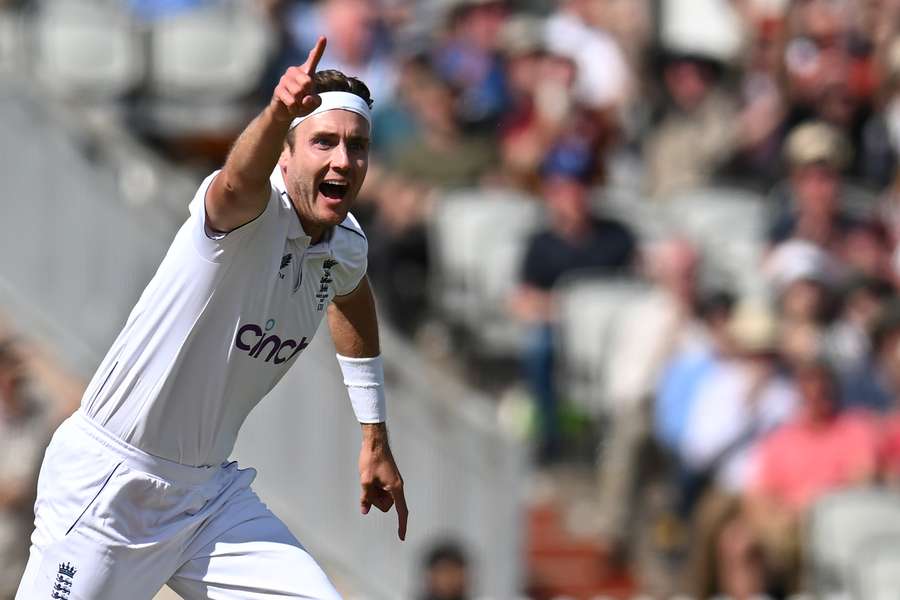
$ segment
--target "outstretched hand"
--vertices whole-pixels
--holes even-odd
[[[361,513],[366,515],[373,505],[383,512],[387,512],[395,505],[398,517],[398,535],[401,540],[405,539],[409,512],[406,503],[403,488],[403,481],[387,442],[387,436],[384,424],[364,425],[363,442],[359,458],[360,481],[362,490],[360,500]]]
[[[277,119],[281,121],[288,122],[298,117],[306,116],[315,110],[321,103],[321,99],[316,92],[313,77],[316,72],[318,64],[322,57],[326,46],[326,37],[320,37],[302,65],[289,67],[280,80],[274,91],[270,105]]]

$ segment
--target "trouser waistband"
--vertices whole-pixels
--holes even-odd
[[[119,438],[98,424],[79,409],[66,421],[75,429],[108,451],[122,458],[127,465],[141,471],[168,481],[190,484],[196,484],[205,482],[212,478],[222,468],[218,466],[208,466],[198,467],[186,465],[155,456],[147,453]]]

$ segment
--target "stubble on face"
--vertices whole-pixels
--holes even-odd
[[[369,126],[363,117],[349,111],[335,110],[323,113],[301,123],[295,130],[293,148],[286,146],[279,163],[287,190],[304,230],[315,241],[328,230],[344,221],[361,187],[367,171],[368,161]],[[346,182],[346,190],[340,198],[326,196],[322,191],[322,182],[338,182]]]

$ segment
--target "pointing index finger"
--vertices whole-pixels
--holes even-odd
[[[402,488],[397,488],[391,491],[391,495],[393,496],[399,523],[398,530],[398,535],[401,540],[405,540],[407,527],[408,514],[408,510]]]
[[[313,75],[316,71],[319,62],[323,56],[326,45],[326,39],[324,36],[320,36],[317,41],[315,46],[311,50],[305,63],[300,68],[309,75]]]

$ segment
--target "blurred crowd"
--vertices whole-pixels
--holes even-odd
[[[59,373],[53,362],[0,324],[0,353],[0,556],[4,562],[0,573],[0,600],[13,600],[28,553],[27,541],[33,526],[33,508],[38,473],[44,450],[56,423],[73,409],[78,387],[66,375]]]
[[[617,551],[641,559],[629,542],[642,522],[660,528],[654,555],[668,560],[656,592],[747,598],[759,593],[782,595],[802,589],[802,524],[806,513],[821,496],[842,487],[878,482],[890,485],[900,477],[900,319],[896,155],[900,145],[900,2],[813,0],[656,1],[576,0],[527,3],[481,0],[418,3],[330,0],[319,3],[271,3],[285,41],[275,73],[301,59],[319,32],[331,40],[322,67],[340,68],[369,82],[376,100],[375,157],[360,208],[372,241],[370,270],[394,323],[410,333],[441,314],[427,293],[436,274],[428,219],[449,189],[514,188],[539,203],[544,217],[524,243],[518,282],[509,297],[506,318],[524,323],[523,375],[536,407],[537,459],[549,464],[565,456],[566,438],[559,419],[565,403],[556,331],[559,283],[569,274],[590,268],[594,277],[629,277],[649,283],[648,291],[634,298],[614,343],[607,384],[613,408],[603,415],[602,449],[597,462],[604,539]],[[749,190],[764,199],[768,223],[757,239],[760,259],[742,277],[756,282],[748,287],[706,277],[704,244],[673,231],[651,239],[640,224],[608,214],[598,196],[608,189],[627,190],[629,202],[668,208],[694,190],[719,186]],[[656,507],[644,505],[649,485],[667,490]]]
[[[285,66],[302,63],[318,34],[329,38],[320,69],[335,68],[366,81],[375,100],[373,160],[357,210],[370,239],[370,271],[386,314],[397,327],[419,342],[446,318],[432,292],[439,274],[430,219],[453,190],[515,190],[543,216],[525,238],[502,316],[526,332],[511,354],[522,362],[514,382],[527,387],[534,406],[536,460],[546,465],[565,459],[568,440],[561,420],[567,406],[558,328],[561,286],[574,273],[590,271],[593,279],[641,281],[645,290],[630,300],[608,349],[605,411],[597,420],[603,447],[596,457],[601,534],[613,553],[633,560],[645,587],[660,594],[784,595],[804,588],[802,531],[808,510],[828,492],[866,483],[893,487],[900,479],[900,107],[900,1],[891,0],[341,0],[257,0],[278,42],[258,87],[256,102],[265,102]],[[752,241],[758,252],[732,279],[710,276],[709,265],[718,259],[701,238],[658,226],[655,215],[679,213],[679,202],[698,190],[720,190],[723,205],[735,189],[748,193],[764,209],[765,225]],[[127,1],[136,19],[148,22],[211,3],[203,0]],[[185,137],[168,145],[219,162],[227,146],[201,144]],[[477,353],[477,330],[453,339],[463,351]],[[727,238],[742,227],[739,217],[707,235]],[[14,511],[20,499],[3,486],[0,511]],[[653,529],[649,554],[634,542],[641,527]],[[0,420],[23,418],[13,401],[0,407]],[[456,564],[463,560],[448,549],[443,560]],[[229,140],[243,122],[220,134]],[[618,214],[605,205],[615,195]]]

